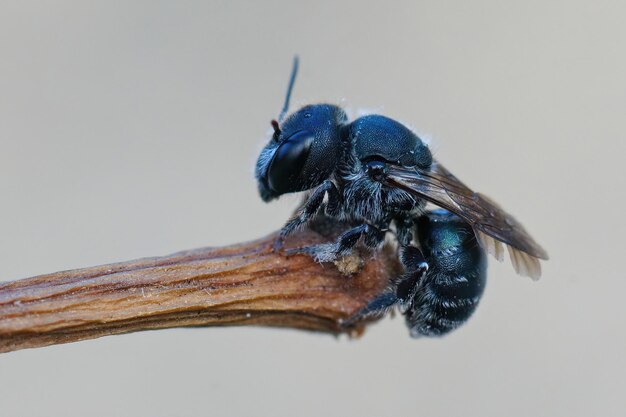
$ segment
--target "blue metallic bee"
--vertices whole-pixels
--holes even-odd
[[[321,214],[353,225],[333,242],[298,249],[321,262],[329,262],[347,254],[358,244],[374,250],[382,246],[387,232],[395,232],[404,273],[352,319],[379,314],[399,305],[405,316],[413,337],[443,335],[465,322],[475,309],[484,289],[486,274],[485,249],[502,261],[503,246],[507,246],[513,266],[518,273],[538,278],[541,272],[539,259],[547,259],[547,254],[515,219],[486,197],[472,191],[433,158],[427,145],[412,131],[398,122],[382,115],[367,115],[350,122],[346,114],[340,107],[330,104],[307,105],[287,116],[289,103],[298,68],[298,60],[296,56],[283,108],[277,121],[272,121],[273,135],[259,155],[255,173],[261,198],[267,202],[287,193],[308,191],[306,199],[294,217],[283,227],[276,248],[280,248],[285,237]],[[429,202],[441,208],[427,212],[425,205]]]

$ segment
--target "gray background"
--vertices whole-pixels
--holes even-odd
[[[385,416],[390,415],[555,416],[624,415],[626,363],[624,249],[624,111],[626,107],[624,2],[541,1],[419,2],[138,2],[0,2],[0,279],[9,280],[60,270],[254,239],[280,227],[298,200],[293,196],[267,206],[259,200],[251,173],[254,160],[281,105],[293,53],[301,54],[302,70],[295,91],[295,105],[323,101],[379,111],[409,124],[430,138],[435,155],[464,181],[489,195],[516,214],[552,255],[538,283],[516,276],[508,263],[490,262],[489,285],[478,312],[464,328],[440,340],[410,340],[401,318],[384,320],[356,341],[294,331],[257,328],[181,329],[127,335],[0,355],[0,416]]]

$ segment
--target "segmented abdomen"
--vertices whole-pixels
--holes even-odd
[[[443,210],[436,210],[422,216],[418,221],[418,238],[423,253],[429,265],[429,270],[420,283],[418,289],[405,314],[412,337],[444,335],[462,325],[474,312],[483,293],[486,280],[486,261],[484,252],[478,243],[471,227],[457,216]]]

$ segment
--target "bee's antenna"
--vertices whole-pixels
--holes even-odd
[[[292,70],[285,99],[284,105],[281,112],[279,116],[279,121],[283,120],[287,113],[289,106],[290,99],[294,83],[297,75],[299,63],[299,57],[296,55],[294,55]]]

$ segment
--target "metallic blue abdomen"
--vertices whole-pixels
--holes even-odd
[[[417,224],[419,241],[423,253],[429,265],[429,270],[423,278],[406,314],[411,333],[413,337],[443,335],[460,326],[473,314],[483,293],[486,281],[486,257],[476,238],[471,226],[455,215],[440,208],[420,217]]]

